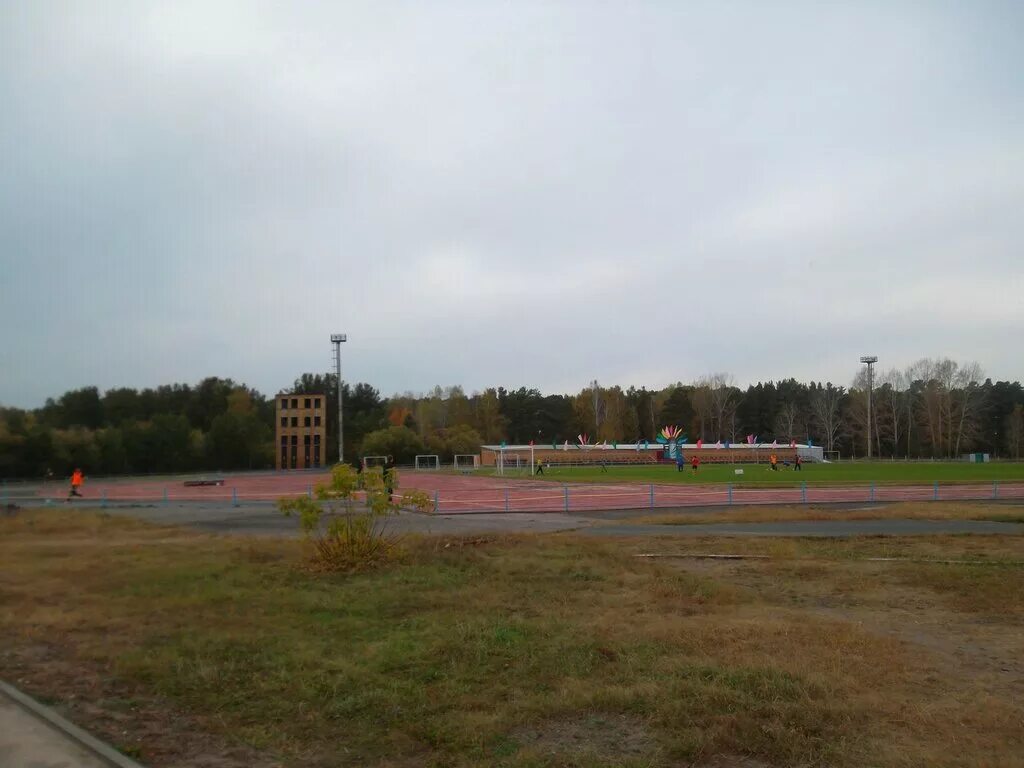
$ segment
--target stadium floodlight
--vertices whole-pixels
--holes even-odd
[[[340,347],[341,343],[347,342],[347,334],[331,334],[330,340],[334,347],[334,356],[337,390],[338,426],[338,442],[339,456],[338,460],[339,464],[344,462],[343,451],[343,425],[342,402],[341,359]]]
[[[878,357],[873,355],[860,357],[860,362],[867,365],[868,392],[867,403],[867,458],[871,459],[872,421],[872,407],[871,403],[872,395],[872,383],[873,371],[872,366],[878,361]]]

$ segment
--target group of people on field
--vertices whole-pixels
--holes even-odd
[[[677,472],[681,472],[684,471],[685,465],[685,458],[682,452],[680,450],[676,456],[676,460]],[[693,473],[696,474],[699,468],[700,460],[698,456],[694,454],[690,459],[690,463]]]
[[[772,453],[769,458],[770,468],[773,471],[779,471],[778,461],[778,457],[776,454]],[[794,463],[793,467],[795,471],[802,471],[802,458],[798,453],[794,459]],[[784,466],[788,466],[789,462],[784,462]]]

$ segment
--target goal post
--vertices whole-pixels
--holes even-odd
[[[458,471],[468,471],[478,469],[480,465],[480,458],[478,454],[456,454],[454,457],[453,468]]]
[[[440,470],[440,461],[438,455],[415,455],[415,470],[419,471],[436,470]]]
[[[376,467],[382,467],[386,465],[388,456],[377,456],[371,455],[362,457],[362,466],[364,470]]]
[[[841,459],[840,452],[837,450],[826,450],[822,452],[825,463],[839,462]]]
[[[498,474],[502,475],[506,472],[516,472],[521,473],[530,467],[529,463],[527,459],[517,453],[506,454],[504,451],[498,454],[497,463]]]

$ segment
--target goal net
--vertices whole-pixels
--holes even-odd
[[[387,462],[387,456],[374,456],[364,456],[362,459],[362,465],[364,470],[376,467],[383,467]]]
[[[479,468],[479,455],[474,454],[454,455],[454,470],[474,470]]]
[[[840,452],[836,450],[829,451],[823,451],[824,460],[826,463],[839,462],[840,460]]]
[[[436,470],[440,469],[439,455],[415,455],[415,470]]]
[[[499,474],[503,474],[507,472],[522,472],[528,470],[530,461],[526,458],[517,454],[499,454],[498,459],[498,470]]]

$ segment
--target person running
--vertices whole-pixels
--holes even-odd
[[[700,461],[698,456],[694,455],[691,460],[692,473],[697,474]]]
[[[84,476],[80,468],[76,468],[71,475],[70,488],[66,503],[71,501],[72,497],[83,497],[79,490],[84,480]]]
[[[770,456],[770,467],[772,471],[778,471],[778,458],[776,454],[772,453]]]
[[[798,453],[794,460],[794,471],[802,471],[802,458]]]
[[[603,458],[600,462],[601,471],[602,473],[606,473],[608,472],[606,459],[605,461]]]
[[[544,474],[544,465],[543,461],[537,463],[536,468],[536,472],[535,474],[539,476]]]

